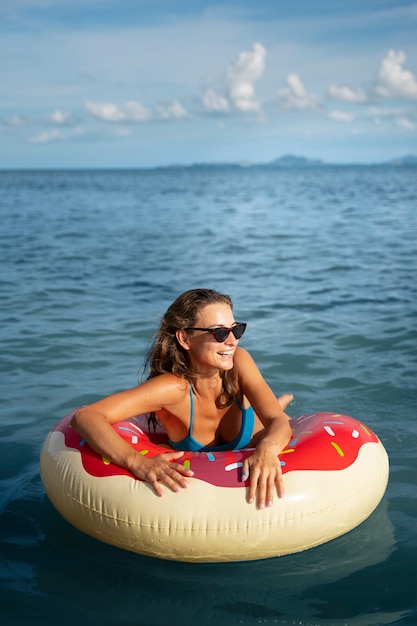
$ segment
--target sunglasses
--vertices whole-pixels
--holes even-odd
[[[236,323],[235,325],[229,328],[222,327],[212,328],[204,328],[190,327],[183,330],[190,331],[195,330],[207,332],[212,334],[217,342],[224,342],[231,331],[235,339],[240,339],[244,333],[246,329],[247,323]]]

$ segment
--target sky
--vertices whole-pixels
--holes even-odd
[[[160,167],[177,164],[238,162],[265,163],[289,154],[336,163],[366,163],[383,162],[417,152],[417,3],[403,0],[0,0],[0,169]]]

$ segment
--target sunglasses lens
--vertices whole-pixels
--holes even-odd
[[[225,341],[231,331],[236,339],[238,339],[242,336],[246,328],[246,323],[238,323],[234,327],[230,329],[224,328],[216,328],[213,333],[214,336],[217,342],[221,342]]]
[[[214,330],[213,335],[217,342],[223,342],[228,337],[229,333],[229,329],[223,328],[218,328]]]
[[[240,323],[236,325],[232,330],[234,337],[237,339],[241,338],[244,333],[246,328],[246,324],[244,323]]]

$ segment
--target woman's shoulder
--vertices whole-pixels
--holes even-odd
[[[163,373],[149,379],[143,384],[149,387],[156,388],[163,390],[183,393],[185,391],[189,389],[190,384],[187,380],[172,373]]]
[[[246,365],[249,363],[253,363],[254,365],[254,361],[252,357],[249,352],[245,349],[239,346],[236,349],[234,357],[234,366],[236,367],[237,366]]]
[[[243,348],[239,347],[235,350],[234,361],[234,369],[237,375],[240,380],[252,377],[255,375],[259,374],[259,370],[253,358],[247,350]]]
[[[163,409],[171,410],[171,408],[185,401],[185,397],[189,392],[189,383],[185,379],[170,373],[164,373],[151,378],[145,381],[138,386],[135,391],[136,396],[136,401],[141,403],[146,407],[146,411],[159,411]]]

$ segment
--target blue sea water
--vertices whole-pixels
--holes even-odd
[[[0,497],[0,613],[2,624],[132,626],[270,624],[314,626],[359,626],[416,623],[416,454],[417,450],[416,261],[416,170],[411,168],[327,167],[308,169],[227,168],[219,167],[131,171],[0,171],[1,258],[0,307],[1,320]],[[46,497],[39,475],[39,454],[46,435],[55,422],[72,408],[138,382],[143,358],[161,314],[180,292],[202,285],[229,293],[234,301],[236,319],[249,322],[242,345],[250,350],[275,393],[292,392],[296,397],[288,411],[291,417],[319,409],[347,413],[365,422],[379,435],[390,457],[390,482],[382,503],[366,522],[343,537],[299,554],[253,562],[197,565],[154,560],[108,546],[78,532],[60,517]]]

